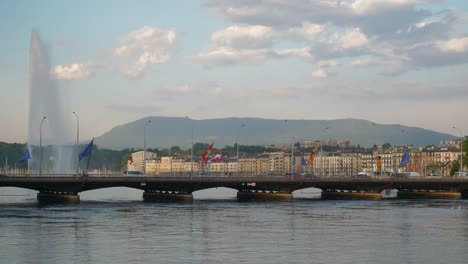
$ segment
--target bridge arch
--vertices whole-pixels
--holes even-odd
[[[234,188],[224,187],[212,187],[210,188],[200,189],[193,192],[192,193],[195,200],[230,200],[236,198],[238,191],[238,190]]]
[[[117,187],[105,187],[87,190],[80,192],[80,199],[86,201],[105,201],[109,200],[116,201],[114,200],[123,201],[141,201],[143,192],[143,190],[139,188],[128,187],[124,186],[119,186]]]

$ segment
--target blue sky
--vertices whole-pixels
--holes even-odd
[[[190,116],[196,119],[239,116],[287,119],[316,119],[361,118],[380,123],[401,123],[455,134],[452,125],[468,131],[468,79],[467,75],[468,49],[468,5],[466,1],[409,0],[287,1],[259,1],[201,1],[72,1],[0,1],[0,30],[2,37],[0,44],[0,103],[4,110],[0,114],[2,129],[0,141],[27,141],[29,91],[29,50],[31,30],[37,30],[48,49],[52,63],[51,76],[59,85],[67,105],[65,111],[80,113],[83,138],[100,135],[115,126],[150,115],[177,116]]]

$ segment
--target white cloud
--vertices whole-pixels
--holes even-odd
[[[424,1],[418,0],[355,0],[351,5],[352,9],[358,14],[361,15],[372,13],[374,14],[390,10],[422,3]]]
[[[207,94],[211,96],[218,96],[222,94],[223,88],[219,84],[215,82],[205,81],[197,81],[192,84],[188,84],[173,86],[164,87],[157,92],[158,96],[166,96],[171,97],[175,96],[180,97],[187,96],[191,98],[195,96],[204,96]]]
[[[328,73],[324,68],[320,68],[312,72],[312,76],[319,78],[326,78],[328,77]]]
[[[93,78],[97,69],[105,70],[113,72],[118,72],[123,74],[130,79],[137,79],[143,76],[149,66],[156,64],[160,64],[167,63],[171,57],[171,50],[175,45],[177,34],[174,29],[165,30],[155,27],[145,26],[137,30],[131,32],[121,38],[118,46],[112,50],[113,60],[97,67],[89,64],[84,64],[76,63],[69,65],[58,65],[51,69],[51,76],[56,79],[69,80],[76,80]]]
[[[468,51],[468,37],[463,37],[465,38],[453,38],[446,41],[442,41],[437,44],[438,47],[441,51],[449,53],[463,53],[467,51]]]
[[[93,77],[94,73],[91,66],[90,65],[82,64],[72,64],[70,65],[58,65],[53,68],[50,73],[52,78],[60,80],[78,80],[89,79]]]
[[[365,46],[369,41],[366,35],[361,32],[359,28],[356,28],[346,31],[344,35],[340,37],[339,42],[340,46],[345,49],[354,48],[359,48]]]
[[[301,27],[293,27],[288,29],[289,33],[293,36],[294,36],[307,40],[313,40],[325,30],[325,26],[320,24],[316,24],[308,22],[303,22]]]
[[[221,65],[238,64],[244,63],[246,64],[259,63],[273,57],[279,57],[288,56],[296,51],[288,50],[277,52],[271,48],[273,45],[277,36],[272,28],[258,25],[246,26],[239,26],[235,25],[212,33],[211,42],[211,48],[206,52],[193,56],[193,59],[203,63],[207,66]]]
[[[260,47],[271,46],[273,42],[274,38],[274,31],[272,28],[259,25],[248,26],[241,26],[235,25],[222,30],[217,31],[212,34],[212,45],[215,47],[221,47],[244,48],[256,48]]]
[[[174,29],[165,30],[155,27],[145,26],[137,30],[130,32],[119,41],[119,45],[113,51],[114,56],[118,58],[136,58],[136,61],[132,64],[120,67],[120,71],[130,79],[140,78],[149,66],[155,64],[160,64],[168,62],[171,56],[170,50],[175,44],[177,34]]]

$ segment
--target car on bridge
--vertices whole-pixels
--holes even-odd
[[[365,172],[360,172],[358,173],[354,176],[361,177],[369,177],[370,176],[369,173]]]
[[[130,175],[142,175],[144,174],[140,171],[127,171],[123,174]]]

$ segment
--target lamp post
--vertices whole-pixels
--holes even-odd
[[[460,165],[459,176],[463,176],[463,146],[464,134],[462,130],[461,129],[454,126],[453,125],[453,129],[457,130],[460,134]]]
[[[383,144],[379,146],[381,146],[381,153],[382,151],[380,158],[381,166],[380,175],[381,177],[384,173],[383,172],[385,169],[384,155]],[[379,147],[377,146],[378,147],[377,150],[377,155],[376,160],[377,162],[377,158],[379,155]],[[377,124],[372,122],[372,126],[376,127]],[[376,165],[376,170],[378,170],[377,163]]]
[[[236,140],[237,153],[236,157],[237,163],[237,176],[239,176],[240,167],[239,158],[239,139],[241,127],[242,128],[246,125],[242,123],[240,127],[238,128]]]
[[[321,141],[320,147],[321,165],[321,176],[325,175],[324,174],[324,161],[323,152],[322,145],[323,147],[322,138]],[[321,133],[321,138],[323,135],[330,127],[326,127]]]
[[[75,150],[75,154],[78,154],[79,140],[79,117],[76,112],[73,112],[73,113],[76,117],[77,121],[76,136],[76,143]],[[78,176],[79,170],[79,159],[77,159],[76,162],[76,173]]]
[[[41,121],[40,126],[40,162],[39,171],[39,175],[42,175],[42,163],[43,157],[42,140],[42,130],[43,122],[45,121],[46,117],[45,115]]]
[[[193,120],[187,116],[186,115],[186,119],[191,121],[191,167],[190,176],[190,180],[192,180],[193,176],[193,155],[194,139],[193,141],[194,133],[194,129]]]
[[[145,125],[144,128],[144,147],[143,160],[144,158],[143,167],[144,165],[143,171],[146,176],[146,129],[151,122],[151,120],[148,120]]]

